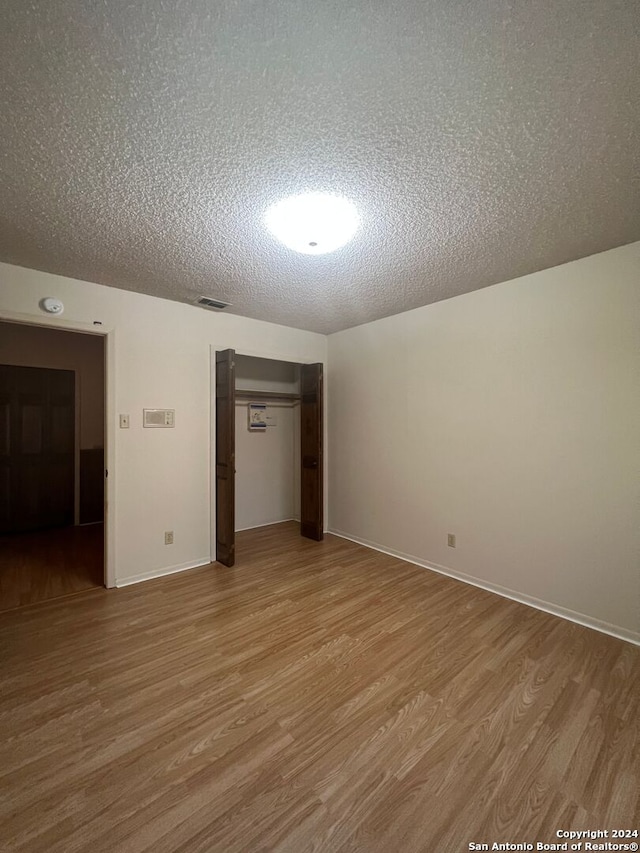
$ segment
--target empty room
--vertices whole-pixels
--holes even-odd
[[[638,850],[640,811],[640,16],[637,4],[623,0],[548,2],[310,2],[0,0],[0,672],[0,850],[24,853],[451,853],[473,850]]]

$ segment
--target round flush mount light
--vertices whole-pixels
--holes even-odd
[[[350,241],[359,227],[360,219],[355,207],[348,199],[328,193],[313,192],[288,197],[272,205],[266,212],[265,223],[270,232],[288,248],[303,254],[318,255],[335,251]]]
[[[40,308],[47,313],[57,315],[62,314],[64,310],[64,306],[61,300],[54,297],[44,297],[40,303]]]

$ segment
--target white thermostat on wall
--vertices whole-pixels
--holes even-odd
[[[148,428],[173,428],[175,425],[175,410],[167,409],[143,409],[143,427]]]

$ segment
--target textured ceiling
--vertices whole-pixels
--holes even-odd
[[[233,303],[230,312],[322,332],[334,331],[640,239],[640,81],[638,73],[640,6],[633,0],[137,0],[0,0],[0,94],[4,102],[0,132],[0,260],[186,302],[204,293]],[[299,256],[275,242],[261,223],[266,206],[284,196],[306,190],[328,190],[350,197],[359,209],[363,225],[352,243],[330,256]]]

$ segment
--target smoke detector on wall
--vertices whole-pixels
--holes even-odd
[[[45,297],[39,303],[42,310],[50,314],[58,315],[62,314],[64,310],[64,306],[61,300],[53,297]]]
[[[223,310],[231,305],[231,303],[210,297],[203,296],[195,298],[194,303],[200,306],[212,310]]]

